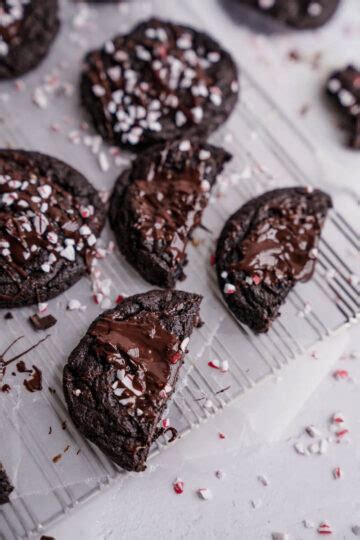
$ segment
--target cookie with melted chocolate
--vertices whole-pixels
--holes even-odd
[[[0,150],[0,308],[9,308],[29,305],[45,301],[58,295],[76,282],[86,273],[94,254],[96,241],[102,229],[106,216],[106,212],[97,192],[89,182],[77,171],[65,163],[47,155],[19,150]]]
[[[290,26],[300,29],[310,29],[319,27],[324,25],[332,18],[340,4],[340,0],[240,0],[240,2],[251,6],[259,10],[264,14],[269,15]]]
[[[164,143],[178,136],[187,137],[201,134],[206,137],[226,120],[235,106],[238,95],[237,68],[231,56],[212,37],[186,26],[173,24],[153,18],[135,27],[129,34],[117,36],[104,44],[101,49],[90,52],[86,57],[81,83],[82,100],[91,117],[96,128],[105,139],[114,144],[137,151],[156,143]]]
[[[0,506],[9,502],[9,497],[14,488],[13,487],[10,482],[6,472],[1,463],[0,464]]]
[[[195,140],[184,140],[174,142],[166,146],[146,151],[134,161],[131,169],[126,171],[118,178],[112,196],[109,216],[120,250],[147,281],[162,287],[174,287],[177,280],[185,278],[183,268],[187,261],[186,248],[192,233],[201,222],[203,212],[208,203],[211,190],[226,161],[230,160],[230,155],[222,149],[205,143],[200,143]]]
[[[53,41],[57,34],[60,24],[58,14],[58,0],[0,0],[0,79],[6,79],[22,75],[36,67],[47,54]]]
[[[346,127],[350,133],[349,146],[360,151],[360,70],[349,64],[345,69],[336,71],[329,77],[326,88],[327,93],[337,106],[343,112],[346,122]]]
[[[306,282],[313,276],[317,255],[317,249],[322,228],[328,211],[332,206],[331,198],[324,192],[298,187],[270,191],[250,201],[238,210],[227,222],[218,241],[216,253],[216,266],[219,285],[226,303],[239,321],[247,325],[257,333],[266,332],[279,314],[279,310],[291,290],[298,281]]]
[[[71,355],[64,369],[63,383],[65,396],[71,417],[80,431],[120,466],[127,470],[143,471],[151,444],[161,433],[160,421],[168,401],[173,394],[192,330],[199,325],[201,296],[180,291],[153,291],[126,298],[114,309],[105,312],[96,319]]]

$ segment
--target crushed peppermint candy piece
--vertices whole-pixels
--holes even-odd
[[[306,433],[311,437],[315,438],[316,437],[320,437],[321,435],[321,433],[319,429],[317,429],[314,425],[310,425],[305,428]]]
[[[224,287],[224,293],[228,295],[234,294],[236,291],[236,287],[233,285],[229,283],[226,283]]]
[[[338,369],[333,373],[333,377],[337,380],[346,379],[348,379],[349,375],[348,371],[344,369]]]
[[[176,494],[182,494],[184,490],[184,482],[179,478],[177,478],[173,484],[173,488]]]
[[[321,535],[329,535],[333,533],[333,531],[330,525],[325,522],[322,522],[319,526],[317,530],[317,532]]]
[[[290,540],[290,536],[286,533],[282,533],[276,532],[274,533],[272,533],[272,540]]]
[[[258,475],[258,480],[262,485],[266,487],[269,486],[269,481],[267,477],[262,475],[260,475],[259,477]]]
[[[197,493],[200,498],[204,500],[209,500],[213,498],[213,495],[210,489],[208,488],[201,488],[197,490]]]
[[[339,479],[343,478],[343,472],[341,468],[340,467],[336,467],[333,471],[333,475],[334,479]]]

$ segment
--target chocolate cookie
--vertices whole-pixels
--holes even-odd
[[[105,312],[96,319],[71,355],[64,369],[64,391],[71,418],[80,431],[120,466],[127,470],[140,471],[144,470],[150,446],[162,432],[159,423],[167,403],[174,391],[178,376],[193,328],[199,325],[200,296],[180,291],[163,291],[156,290],[126,298],[114,309]]]
[[[111,143],[134,150],[139,150],[155,143],[163,143],[178,136],[208,135],[226,120],[234,107],[238,96],[237,69],[231,56],[215,41],[205,33],[198,32],[188,27],[155,19],[151,19],[135,27],[132,32],[109,41],[100,49],[89,53],[86,57],[81,84],[82,100],[100,134]]]
[[[29,305],[55,297],[75,283],[85,274],[93,256],[96,240],[104,224],[106,212],[95,189],[81,174],[63,162],[43,154],[18,150],[0,150],[0,307],[13,307]]]
[[[10,482],[6,472],[3,467],[1,463],[0,464],[0,506],[9,502],[9,497],[14,488],[13,487]]]
[[[344,69],[333,73],[328,80],[327,85],[327,93],[336,103],[345,116],[347,127],[351,134],[349,144],[353,149],[360,149],[360,71],[353,66],[350,65]]]
[[[19,76],[34,68],[46,56],[59,28],[58,7],[58,0],[0,0],[0,80]]]
[[[307,281],[312,277],[317,257],[317,247],[322,229],[328,210],[332,205],[330,197],[321,191],[298,187],[281,189],[268,192],[250,201],[238,210],[227,222],[218,241],[216,255],[216,263],[219,285],[226,303],[238,319],[258,333],[267,331],[273,320],[279,316],[279,310],[291,290],[298,281]]]
[[[335,13],[340,3],[340,0],[240,0],[242,3],[250,5],[256,8],[265,14],[269,15],[288,25],[301,29],[309,29],[322,26],[328,22]]]
[[[112,197],[109,216],[120,250],[147,281],[162,287],[174,287],[177,280],[185,277],[183,268],[187,261],[186,251],[187,245],[193,231],[201,222],[203,212],[208,202],[210,193],[218,175],[222,170],[225,162],[230,159],[230,155],[221,148],[187,139],[180,141],[176,141],[166,146],[146,151],[134,161],[131,169],[124,172],[117,180]]]

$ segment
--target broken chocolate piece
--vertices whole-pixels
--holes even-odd
[[[14,488],[13,487],[10,482],[6,472],[2,464],[0,462],[0,505],[2,505],[9,502],[9,497]]]
[[[31,316],[30,315],[29,320],[34,329],[38,331],[41,330],[46,330],[50,328],[56,324],[57,320],[54,316],[50,314],[46,316],[42,317],[41,317],[37,314],[35,314]]]

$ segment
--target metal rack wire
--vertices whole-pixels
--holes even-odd
[[[255,336],[235,320],[223,304],[209,260],[214,241],[228,215],[251,197],[270,188],[290,185],[316,183],[321,174],[312,148],[243,69],[242,103],[237,109],[228,125],[214,137],[214,142],[229,139],[229,146],[235,157],[226,175],[239,175],[224,194],[215,195],[215,201],[207,210],[204,223],[212,229],[212,236],[199,230],[197,246],[190,249],[188,277],[182,287],[204,294],[202,313],[205,325],[193,335],[185,376],[172,402],[169,413],[172,424],[184,435],[290,362],[317,342],[360,319],[360,285],[350,277],[358,272],[357,256],[360,249],[360,234],[345,216],[358,211],[355,200],[341,195],[341,207],[336,196],[335,205],[325,227],[315,276],[310,283],[297,286],[289,296],[281,316],[266,335]],[[0,508],[0,537],[7,540],[25,538],[41,532],[77,506],[108,487],[124,473],[95,447],[80,436],[68,417],[62,393],[62,367],[68,355],[99,310],[91,305],[84,314],[65,312],[64,307],[71,297],[88,299],[90,285],[83,281],[51,304],[51,311],[59,320],[51,339],[41,349],[44,386],[55,388],[55,394],[44,391],[35,395],[26,395],[20,389],[0,398],[0,428],[5,440],[1,444],[1,455],[16,487],[10,503]],[[116,253],[103,262],[102,272],[112,279],[115,289],[133,294],[149,287]],[[30,310],[15,313],[15,319],[6,323],[6,335],[8,340],[20,330],[27,334],[26,317]],[[230,366],[229,372],[221,375],[207,368],[207,361],[212,358],[228,359]],[[153,446],[152,457],[169,446],[165,439],[161,439]],[[54,463],[51,458],[69,444],[71,449],[60,462]],[[27,145],[26,133],[13,133],[14,143]],[[251,168],[251,179],[243,178],[238,173],[246,166]],[[14,118],[9,111],[6,115],[6,124],[12,125]],[[110,176],[100,184],[111,186],[114,179]],[[66,431],[61,428],[64,419],[67,423]],[[79,153],[84,165],[87,158]],[[33,352],[28,361],[37,356]],[[104,237],[111,237],[108,230]],[[49,425],[53,433],[49,437]]]

